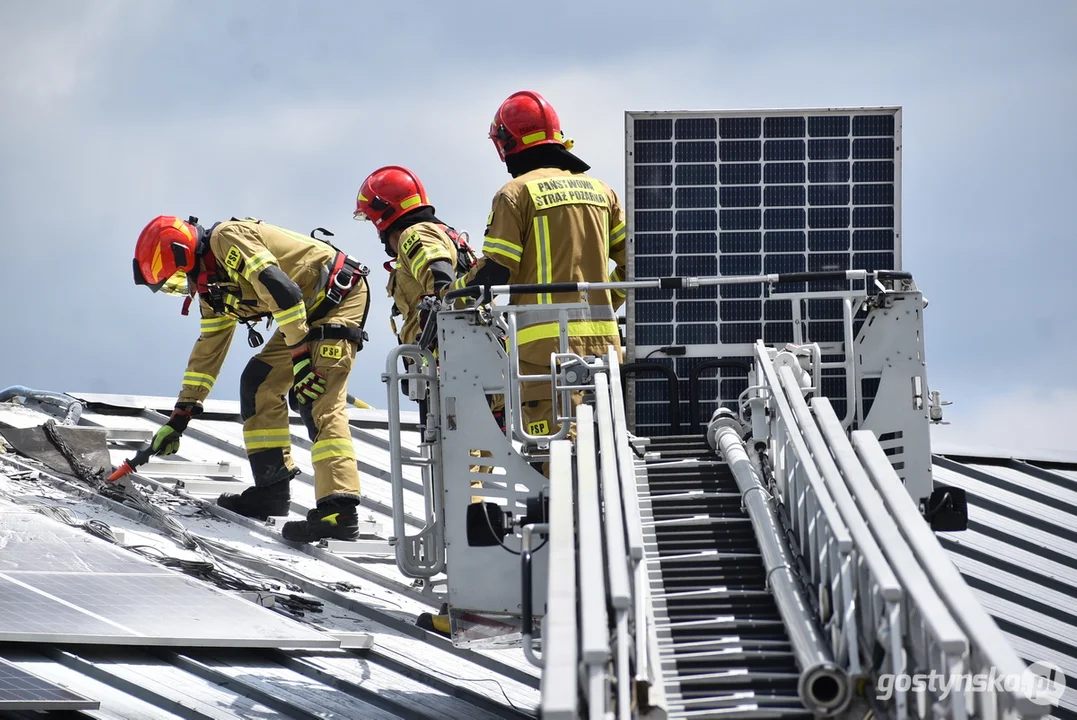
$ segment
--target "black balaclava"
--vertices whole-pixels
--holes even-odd
[[[394,258],[398,255],[392,251],[388,243],[388,239],[391,234],[398,231],[402,231],[416,224],[423,222],[431,222],[437,224],[445,224],[436,217],[434,207],[424,207],[409,213],[399,218],[387,228],[378,234],[386,253],[390,257]]]
[[[506,167],[511,176],[515,178],[530,171],[541,168],[554,168],[582,174],[590,169],[589,165],[560,145],[547,144],[538,146],[507,156],[505,160]]]

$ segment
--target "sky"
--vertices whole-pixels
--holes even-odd
[[[321,225],[336,233],[335,242],[372,266],[371,339],[348,386],[358,398],[385,406],[384,355],[396,342],[389,329],[383,253],[371,226],[352,221],[356,190],[369,172],[385,164],[407,165],[421,176],[441,218],[479,241],[494,192],[509,178],[485,134],[498,103],[517,89],[534,89],[548,97],[593,174],[624,193],[624,111],[896,105],[903,107],[902,190],[903,262],[931,303],[925,314],[929,386],[954,403],[935,438],[1020,447],[1077,448],[1077,325],[1073,311],[1077,254],[1072,209],[1077,206],[1077,4],[1042,0],[977,3],[671,0],[658,4],[634,0],[513,4],[480,1],[385,3],[283,0],[39,0],[0,3],[0,297],[6,310],[0,382],[58,391],[175,395],[198,327],[197,318],[180,316],[180,302],[132,285],[133,246],[142,227],[157,214],[195,215],[206,222],[249,215],[304,232]],[[240,331],[212,397],[236,400],[240,372],[252,352]]]

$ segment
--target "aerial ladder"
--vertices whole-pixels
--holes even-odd
[[[695,288],[709,285],[849,280],[853,290],[788,293],[795,309],[810,298],[842,303],[845,335],[836,352],[804,337],[780,346],[756,342],[745,391],[733,406],[720,407],[698,434],[646,438],[632,434],[625,402],[625,367],[616,348],[598,357],[579,357],[568,350],[568,316],[587,309],[587,302],[541,306],[561,319],[560,347],[544,375],[522,375],[515,332],[521,315],[538,307],[480,304],[478,287],[452,291],[436,317],[437,357],[422,344],[397,346],[387,358],[396,565],[426,587],[443,584],[453,643],[462,647],[519,647],[542,672],[541,717],[553,719],[853,717],[920,718],[1039,718],[1051,714],[1045,690],[977,600],[934,534],[965,530],[968,512],[960,489],[935,485],[931,477],[930,424],[941,420],[942,401],[927,385],[923,324],[924,298],[908,272],[854,270],[730,277],[679,277],[623,282],[493,286],[490,295]],[[551,436],[531,436],[521,420],[520,383],[548,382],[557,420]],[[400,415],[403,397],[423,401],[420,453],[403,453]],[[843,368],[848,390],[843,413],[820,393],[821,377],[831,368]],[[423,471],[424,507],[405,509],[402,468],[411,463]],[[505,431],[493,420],[486,397],[505,395]],[[405,525],[405,510],[425,521],[416,532]],[[997,685],[969,681],[984,675],[1003,678]],[[582,405],[569,401],[574,390],[586,393]]]

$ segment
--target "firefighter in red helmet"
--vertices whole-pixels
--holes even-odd
[[[374,171],[364,180],[357,197],[355,218],[373,222],[386,253],[393,259],[385,264],[389,272],[387,291],[394,303],[390,323],[401,344],[415,344],[419,339],[432,313],[423,301],[438,297],[460,276],[466,275],[477,261],[466,241],[466,234],[459,233],[438,219],[419,178],[409,169],[398,166],[387,166]],[[503,395],[489,396],[491,408],[499,425],[504,426]],[[420,417],[426,421],[426,402],[420,400]],[[401,327],[396,326],[396,317],[401,317]],[[436,345],[436,335],[430,346]],[[477,481],[472,486],[481,487]]]
[[[274,319],[279,329],[242,372],[240,394],[245,444],[255,483],[241,494],[224,493],[217,504],[245,516],[262,519],[289,514],[291,480],[298,472],[292,460],[287,397],[294,396],[313,444],[311,450],[317,504],[303,521],[284,523],[281,536],[292,541],[311,542],[324,538],[351,539],[358,538],[359,479],[346,409],[346,385],[357,351],[362,348],[368,303],[367,268],[324,241],[252,219],[225,221],[204,230],[196,220],[161,215],[146,226],[136,243],[134,262],[134,283],[185,297],[184,315],[197,294],[201,313],[201,333],[190,355],[175,409],[167,424],[161,427],[150,444],[154,454],[174,454],[190,419],[198,415],[226,358],[237,323],[246,324],[253,348],[263,343],[253,324],[263,319]]]
[[[354,218],[372,222],[387,254],[392,260],[385,264],[390,274],[387,292],[395,302],[390,321],[394,332],[402,344],[414,344],[422,332],[426,317],[419,307],[425,297],[436,297],[455,280],[459,270],[466,272],[474,265],[474,255],[466,244],[466,234],[462,235],[438,219],[419,178],[409,169],[398,166],[387,166],[374,171],[364,181],[358,193]],[[396,327],[396,316],[401,317],[401,327]]]
[[[488,134],[512,179],[495,194],[483,244],[483,256],[471,273],[454,283],[454,287],[498,285],[510,283],[619,282],[625,278],[625,215],[616,193],[607,184],[586,174],[590,166],[571,152],[572,142],[564,136],[556,110],[534,90],[513,93],[498,108]],[[621,349],[615,312],[625,301],[623,292],[600,290],[587,293],[589,310],[570,317],[568,331],[569,351],[581,356],[605,354],[610,346]],[[559,351],[559,327],[556,312],[529,311],[518,316],[517,339],[522,374],[549,374],[550,353]],[[521,386],[521,413],[525,429],[534,436],[556,433],[549,382],[531,382]],[[584,302],[580,293],[513,294],[511,305],[531,305]],[[582,401],[582,390],[571,394],[575,405]]]

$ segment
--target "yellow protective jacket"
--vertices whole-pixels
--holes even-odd
[[[221,222],[212,229],[208,242],[217,266],[216,282],[221,292],[218,308],[203,294],[198,295],[201,314],[201,333],[191,352],[177,402],[202,402],[209,395],[229,350],[237,322],[242,320],[251,322],[271,317],[277,324],[286,344],[291,347],[302,343],[310,331],[307,317],[324,297],[325,280],[338,251],[326,243],[298,233],[255,220]]]
[[[625,214],[615,192],[604,183],[585,174],[550,168],[540,168],[516,177],[501,188],[494,198],[483,245],[483,257],[468,275],[457,280],[453,288],[466,286],[489,259],[510,270],[509,283],[591,282],[621,281],[625,276]],[[621,349],[615,313],[626,297],[618,292],[595,291],[588,293],[589,311],[569,311],[569,349],[579,355],[604,354],[609,345]],[[551,352],[558,352],[559,327],[556,312],[535,311],[519,315],[517,338],[521,361],[546,366]],[[510,303],[515,305],[581,302],[580,293],[535,294],[511,296]],[[617,266],[611,273],[609,267],[611,258]]]
[[[411,344],[417,341],[420,333],[418,304],[423,296],[434,294],[434,277],[430,270],[430,264],[437,260],[446,260],[455,271],[457,260],[457,246],[437,224],[430,222],[421,222],[409,227],[402,233],[398,247],[398,263],[390,273],[387,289],[388,295],[393,299],[396,311],[402,318],[402,326],[398,329],[392,316],[390,323],[401,344]]]

